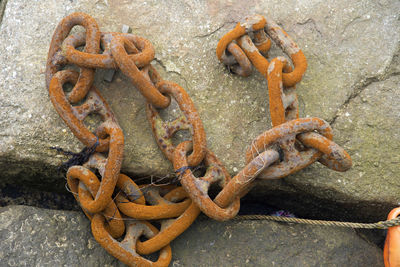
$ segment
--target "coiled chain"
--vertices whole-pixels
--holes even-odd
[[[95,151],[84,164],[70,167],[67,172],[68,186],[91,222],[92,232],[96,240],[111,254],[129,266],[168,266],[172,256],[169,243],[189,227],[201,212],[214,219],[222,221],[235,217],[240,207],[240,200],[251,188],[255,179],[278,179],[295,172],[317,161],[334,170],[345,171],[351,167],[351,158],[344,150],[332,141],[332,129],[326,121],[316,118],[299,118],[297,97],[294,87],[301,79],[307,67],[306,57],[287,34],[277,24],[258,15],[253,16],[238,24],[219,41],[216,56],[234,72],[243,76],[250,76],[253,65],[268,81],[270,110],[273,128],[264,132],[253,141],[246,152],[246,165],[233,179],[213,152],[207,148],[205,131],[195,106],[187,92],[176,83],[164,80],[150,63],[154,58],[154,48],[148,40],[135,35],[112,32],[101,32],[95,20],[85,13],[74,13],[62,19],[55,31],[49,49],[46,72],[46,83],[52,103],[58,113],[77,138],[87,147],[94,147]],[[158,146],[173,165],[183,187],[170,185],[158,186],[152,184],[139,186],[129,177],[120,173],[124,146],[124,135],[110,107],[93,84],[96,68],[121,70],[146,99],[147,114]],[[169,107],[172,97],[177,103],[183,115],[172,121],[163,121],[158,110]],[[269,61],[265,58],[271,45],[271,39],[291,58],[293,69],[286,58],[279,57]],[[83,122],[89,114],[98,114],[103,120],[93,132]],[[191,139],[174,146],[172,138],[179,130],[190,130]],[[216,182],[222,188],[213,200],[208,194],[209,187]],[[152,262],[142,256],[160,251],[158,261]],[[71,29],[77,25],[83,26],[87,32],[70,35]],[[199,178],[194,170],[205,165],[205,170]],[[74,86],[69,93],[63,89],[67,83]],[[79,68],[79,72],[64,67],[72,64]],[[148,221],[159,221],[160,230]],[[85,46],[82,51],[76,49]]]

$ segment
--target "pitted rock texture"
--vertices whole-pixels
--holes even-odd
[[[27,206],[9,206],[0,209],[0,235],[1,239],[0,260],[0,266],[124,266],[118,260],[107,254],[103,248],[96,242],[91,233],[89,220],[85,218],[84,214],[80,212],[66,211],[60,211],[36,208]]]
[[[244,167],[244,152],[254,138],[271,127],[266,81],[256,72],[249,78],[237,77],[229,73],[216,59],[215,50],[218,40],[245,16],[259,13],[273,19],[282,26],[302,49],[308,60],[309,66],[302,82],[297,86],[301,116],[316,116],[334,122],[335,134],[334,140],[348,150],[353,158],[355,167],[350,173],[338,174],[316,164],[302,173],[293,175],[283,181],[264,181],[259,188],[253,190],[255,196],[264,195],[273,190],[277,195],[289,192],[293,197],[301,193],[309,199],[319,199],[332,203],[331,199],[341,203],[373,203],[366,216],[378,219],[397,203],[400,169],[393,143],[398,132],[396,127],[387,128],[386,138],[372,140],[379,144],[375,146],[360,141],[352,132],[368,133],[371,138],[382,134],[375,116],[366,116],[362,113],[352,123],[347,120],[356,114],[347,117],[345,109],[363,110],[369,107],[368,103],[354,101],[371,81],[386,82],[386,78],[399,72],[393,64],[398,56],[399,36],[399,1],[367,1],[357,2],[340,0],[335,2],[307,1],[255,1],[242,2],[154,1],[62,1],[48,0],[36,2],[32,1],[8,0],[0,28],[0,106],[2,110],[0,117],[0,163],[2,184],[27,182],[35,186],[63,190],[64,181],[56,172],[56,167],[64,158],[48,147],[56,146],[77,152],[82,147],[57,115],[50,102],[44,80],[45,63],[50,40],[57,23],[65,16],[75,11],[83,11],[93,16],[103,31],[119,31],[124,23],[132,27],[134,33],[149,39],[156,48],[156,59],[153,63],[165,79],[179,83],[191,96],[204,123],[209,148],[214,151],[232,174]],[[133,175],[150,175],[163,176],[172,172],[171,164],[165,159],[155,143],[145,115],[144,99],[119,71],[111,84],[102,81],[103,71],[98,71],[96,83],[103,95],[110,104],[124,131],[126,144],[123,172]],[[376,109],[393,115],[388,119],[398,121],[400,115],[396,109],[394,94],[389,104],[370,99]],[[375,157],[379,165],[372,171],[363,168]],[[387,159],[384,165],[390,165],[390,176],[377,159]],[[283,54],[274,45],[269,58]],[[172,108],[166,114],[171,117],[177,112]],[[294,202],[301,203],[301,199],[295,197]],[[380,147],[394,148],[386,151]]]
[[[299,225],[290,225],[264,221],[252,221],[216,222],[201,216],[192,226],[171,244],[173,256],[170,266],[361,266],[383,266],[382,252],[379,248],[359,237],[353,230]],[[23,206],[11,206],[0,209],[0,266],[124,266],[99,246],[91,235],[89,222],[81,212],[49,210]]]

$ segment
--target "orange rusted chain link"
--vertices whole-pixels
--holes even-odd
[[[85,51],[88,53],[93,53],[97,54],[100,50],[100,32],[97,24],[95,20],[87,14],[77,12],[79,13],[74,13],[64,18],[58,25],[53,35],[49,50],[46,69],[46,86],[48,87],[53,76],[61,67],[67,63],[62,54],[62,48],[61,50],[62,43],[68,35],[72,28],[78,24],[86,28],[86,40]],[[78,81],[69,96],[69,101],[75,103],[83,99],[93,83],[94,79],[94,69],[81,69],[81,74]]]
[[[282,57],[277,57],[272,60],[268,68],[267,73],[268,89],[269,95],[270,111],[271,119],[273,127],[281,124],[289,120],[297,119],[299,116],[297,95],[296,95],[294,87],[289,89],[283,87],[282,77],[283,71],[290,72],[291,68],[288,64],[287,60]]]
[[[188,158],[189,166],[197,166],[203,159],[206,152],[206,139],[203,125],[191,99],[184,89],[178,85],[174,83],[166,81],[162,81],[157,84],[157,88],[163,93],[171,96],[176,100],[183,115],[182,117],[168,123],[162,121],[162,120],[155,108],[150,104],[147,105],[148,114],[148,118],[151,124],[156,141],[161,149],[171,162],[173,159],[173,152],[175,148],[172,143],[172,137],[178,130],[187,129],[191,130],[193,138],[193,152]]]
[[[140,237],[143,235],[149,239],[158,233],[157,229],[149,223],[144,221],[126,221],[126,233],[124,238],[120,243],[116,240],[106,231],[105,224],[105,218],[100,214],[96,214],[92,220],[91,226],[93,235],[97,242],[98,242],[112,255],[129,266],[142,266],[155,267],[168,266],[172,258],[172,254],[170,246],[169,244],[161,249],[157,262],[153,262],[146,259],[137,254],[136,249],[136,244]]]
[[[128,34],[108,33],[100,33],[97,25],[91,17],[82,13],[74,13],[64,19],[57,28],[50,47],[46,75],[46,80],[51,100],[59,114],[71,130],[85,146],[90,147],[96,144],[95,149],[100,152],[108,152],[106,157],[100,154],[93,154],[83,166],[74,166],[69,169],[67,175],[68,184],[75,197],[92,223],[92,228],[94,236],[103,247],[118,258],[128,264],[148,266],[168,266],[171,259],[171,251],[168,244],[191,224],[200,212],[192,203],[185,192],[180,188],[176,188],[171,191],[167,190],[164,197],[168,198],[156,205],[148,206],[141,190],[126,176],[119,173],[121,168],[124,140],[122,132],[109,106],[96,89],[92,86],[95,68],[115,68],[124,63],[134,62],[123,70],[135,74],[134,81],[141,77],[144,84],[140,82],[135,84],[142,92],[157,107],[168,107],[170,99],[162,95],[151,83],[147,81],[146,70],[155,71],[149,64],[154,59],[154,50],[150,42],[143,38]],[[121,237],[125,230],[124,221],[128,218],[122,217],[118,207],[111,198],[116,185],[125,190],[116,194],[117,203],[121,205],[126,204],[121,197],[126,196],[142,209],[152,211],[147,215],[140,212],[136,219],[168,219],[185,215],[181,221],[186,220],[186,225],[182,226],[178,223],[168,226],[169,236],[158,234],[154,236],[158,232],[154,227],[145,222],[136,225],[142,225],[138,231],[129,222],[125,241],[120,244],[113,239]],[[144,250],[152,249],[151,253],[161,249],[160,261],[152,263],[138,256],[134,250],[136,239],[144,232],[148,238],[153,237],[158,244],[152,247],[145,245]],[[82,122],[91,113],[96,113],[100,115],[103,121],[93,133]],[[67,37],[73,26],[82,24],[86,29],[86,34],[80,33]],[[61,70],[63,66],[73,63],[82,68],[80,73],[69,70]],[[69,95],[65,93],[63,87],[67,82],[75,86]],[[101,183],[92,170],[97,169],[101,177]],[[98,55],[101,40],[104,51],[102,55]],[[84,53],[75,48],[85,45]],[[150,203],[154,196],[147,192]],[[77,106],[72,104],[82,100],[84,102]],[[156,74],[150,73],[153,79],[159,78]],[[128,242],[132,242],[132,247],[125,247]],[[143,67],[144,71],[138,70],[136,66]],[[137,214],[128,211],[124,209],[124,213]],[[135,230],[138,235],[133,237]],[[122,58],[125,52],[127,58]],[[192,211],[189,217],[187,211]]]
[[[64,70],[60,71],[53,75],[49,88],[50,97],[57,111],[66,123],[81,142],[88,146],[92,145],[96,142],[97,138],[93,133],[92,134],[82,122],[90,113],[96,112],[100,114],[104,121],[98,128],[96,134],[100,137],[100,144],[96,150],[102,151],[109,150],[107,164],[102,179],[99,193],[93,201],[86,203],[84,208],[93,213],[99,212],[105,208],[108,200],[111,196],[114,190],[115,185],[118,179],[123,153],[124,139],[122,131],[118,125],[113,114],[105,101],[94,87],[90,90],[85,102],[81,106],[73,107],[66,98],[62,88],[64,83],[69,82],[75,83],[78,74],[73,71]],[[101,137],[110,137],[106,139],[101,139]]]
[[[332,131],[327,122],[317,118],[300,119],[295,85],[300,81],[307,67],[307,62],[303,53],[287,34],[272,21],[258,15],[249,17],[222,38],[217,47],[217,58],[227,65],[231,71],[243,76],[250,76],[253,64],[268,80],[270,107],[273,128],[256,138],[246,153],[247,164],[233,179],[218,158],[208,149],[203,124],[190,96],[181,86],[169,81],[164,81],[151,64],[155,54],[153,46],[148,40],[135,35],[100,31],[94,19],[83,13],[73,13],[62,20],[56,29],[49,50],[46,71],[46,86],[55,109],[76,137],[87,147],[92,147],[97,153],[90,152],[80,165],[70,167],[67,173],[67,181],[71,191],[90,220],[94,237],[108,252],[130,266],[168,266],[171,260],[170,242],[187,229],[202,211],[210,217],[221,221],[233,218],[239,211],[241,198],[253,187],[255,178],[268,179],[281,178],[301,169],[317,160],[334,170],[345,171],[351,166],[351,158],[344,150],[332,141]],[[151,184],[139,186],[127,176],[120,173],[124,146],[124,135],[108,104],[93,85],[94,73],[97,68],[120,69],[147,100],[147,115],[158,146],[173,165],[183,187]],[[171,122],[163,121],[158,109],[168,108],[172,100],[177,102],[182,115]],[[271,40],[278,44],[293,62],[293,70],[285,58],[279,57],[270,62],[265,58],[271,46]],[[88,114],[98,113],[103,120],[92,133],[83,123]],[[181,130],[189,130],[191,139],[174,146],[172,139],[175,133]],[[222,189],[213,200],[207,194],[212,183],[218,183]],[[157,262],[152,262],[139,256],[157,252],[161,253]],[[68,35],[75,25],[82,25],[87,32]],[[62,69],[71,63],[80,68],[80,72]],[[73,85],[72,92],[66,93],[62,87],[68,83]],[[160,231],[148,222],[142,220],[158,220]],[[201,177],[196,177],[198,168],[207,168]],[[142,235],[148,238],[144,241],[139,240]],[[125,233],[124,241],[117,240]],[[76,49],[85,46],[82,51]]]
[[[262,179],[274,179],[284,177],[305,167],[317,160],[330,168],[339,171],[345,171],[351,167],[351,159],[347,152],[332,141],[332,134],[328,124],[316,118],[312,119],[299,119],[298,102],[294,87],[301,79],[307,67],[307,63],[303,53],[288,35],[269,18],[265,24],[264,29],[267,35],[279,45],[285,53],[291,57],[294,67],[293,71],[286,59],[282,57],[278,57],[269,62],[261,53],[265,54],[264,47],[258,48],[249,35],[253,34],[254,41],[258,45],[261,38],[266,45],[266,37],[262,36],[262,31],[241,33],[240,37],[237,27],[223,37],[220,42],[217,49],[217,55],[221,60],[222,51],[220,47],[224,47],[230,42],[236,41],[254,65],[268,80],[270,111],[272,123],[274,128],[255,139],[245,155],[247,164],[262,152],[277,146],[281,155],[281,160],[270,167],[263,169],[258,177]],[[261,20],[257,14],[252,20]],[[311,132],[316,130],[322,134]]]
[[[89,147],[96,143],[98,137],[89,130],[83,123],[84,119],[91,113],[95,112],[99,113],[104,121],[110,121],[114,123],[117,123],[115,118],[111,110],[96,88],[92,86],[91,90],[88,93],[86,101],[81,106],[72,106],[67,99],[63,90],[63,85],[67,83],[75,84],[78,79],[78,73],[71,70],[63,70],[54,74],[49,87],[50,100],[51,100],[56,110],[61,117],[74,134],[84,145]],[[100,152],[107,151],[109,148],[109,138],[101,139],[100,137],[99,144],[95,149]]]
[[[263,28],[260,30],[254,31],[254,44],[263,56],[267,56],[267,54],[271,47],[271,40],[267,38],[266,34]]]
[[[207,170],[203,177],[195,177],[190,169],[185,169],[182,174],[181,183],[193,200],[205,214],[214,219],[221,221],[227,220],[233,218],[239,210],[240,206],[240,198],[248,191],[251,184],[260,171],[267,167],[279,158],[279,154],[275,151],[270,150],[261,154],[252,161],[240,172],[232,179],[227,171],[211,151],[207,151],[205,159],[205,163]],[[183,142],[177,148],[174,154],[174,169],[181,169],[187,166],[186,152],[191,149],[191,143],[187,142]],[[208,190],[211,184],[218,182],[223,188],[217,196],[213,202],[208,195]]]
[[[177,218],[172,220],[163,221],[161,224],[161,228],[160,232],[150,239],[143,242],[137,241],[137,251],[141,254],[150,254],[160,249],[169,243],[181,234],[193,223],[200,213],[200,209],[196,204],[192,202],[185,212]]]
[[[286,32],[273,21],[269,19],[266,24],[264,29],[270,38],[279,45],[284,52],[289,55],[293,63],[294,67],[293,71],[286,73],[282,74],[283,85],[290,87],[295,85],[300,82],[307,68],[307,62],[305,57],[302,51]]]
[[[229,32],[222,37],[219,42],[216,49],[217,56],[220,61],[224,62],[227,58],[225,51],[229,44],[230,43],[235,40],[249,32],[260,30],[264,28],[266,21],[264,17],[259,15],[254,15],[245,19],[245,22],[239,22],[234,29]]]
[[[384,261],[385,267],[395,267],[400,266],[400,226],[393,226],[388,229],[384,247]],[[393,209],[389,214],[387,218],[389,220],[397,218],[400,214],[400,207]]]
[[[177,198],[175,202],[167,201],[162,198],[159,194],[160,187],[152,186],[147,186],[144,190],[144,194],[150,195],[152,193],[157,196],[147,196],[146,201],[150,197],[156,197],[158,201],[154,204],[150,203],[152,205],[136,204],[134,201],[132,202],[127,198],[121,192],[116,198],[116,202],[119,209],[126,215],[136,219],[145,220],[151,220],[171,218],[180,216],[189,206],[191,204],[191,200],[187,198],[187,194],[181,194],[180,198]],[[123,188],[119,188],[125,193],[125,187]],[[130,186],[128,183],[125,183],[125,186]],[[179,190],[179,188],[176,188],[175,191]],[[182,202],[177,202],[183,200]]]
[[[252,70],[251,63],[244,52],[243,51],[237,44],[232,42],[227,47],[227,51],[231,54],[224,59],[224,63],[229,67],[230,71],[241,76],[246,77],[250,75],[251,75]]]
[[[223,187],[230,181],[231,177],[225,168],[211,151],[207,150],[205,158],[205,163],[207,170],[204,176],[197,179],[189,168],[184,169],[188,164],[186,154],[192,148],[192,144],[186,141],[178,145],[174,153],[174,166],[175,170],[186,169],[182,172],[181,179],[181,183],[193,200],[199,207],[201,210],[209,216],[217,220],[226,220],[235,217],[240,207],[240,201],[237,197],[233,203],[224,203],[226,206],[221,207],[215,204],[208,196],[208,190],[212,183],[218,183]]]
[[[82,166],[74,166],[68,169],[67,178],[68,185],[70,189],[74,194],[74,196],[78,202],[82,207],[89,219],[91,220],[93,216],[92,213],[85,209],[85,203],[93,201],[93,196],[97,196],[96,195],[100,187],[100,182],[94,173],[88,169]],[[106,228],[109,233],[115,238],[121,237],[125,230],[125,227],[120,214],[116,207],[114,202],[110,199],[106,202],[108,203],[107,207],[103,211],[104,215],[113,219],[107,222]]]
[[[340,171],[342,172],[348,170],[352,166],[352,162],[351,158],[347,152],[337,144],[325,137],[317,133],[313,132],[308,132],[297,135],[297,139],[301,141],[304,146],[308,147],[313,148],[323,153],[322,157],[319,160],[319,162],[331,169],[336,171]]]
[[[157,89],[139,70],[135,63],[129,57],[125,47],[129,40],[123,37],[117,35],[112,38],[110,46],[112,54],[118,66],[125,75],[128,76],[135,87],[140,90],[141,94],[151,103],[157,107],[164,108],[168,107],[171,99],[161,94]]]
[[[247,56],[252,63],[260,73],[267,77],[267,71],[269,63],[268,60],[259,52],[265,53],[264,51],[269,47],[268,43],[260,47],[260,51],[247,34],[256,30],[260,30],[260,25],[264,25],[263,27],[268,36],[282,48],[284,52],[290,56],[293,62],[294,70],[288,73],[283,73],[283,84],[290,87],[293,86],[300,81],[307,67],[307,62],[303,53],[283,29],[280,28],[276,23],[269,19],[267,20],[263,17],[259,15],[253,15],[245,20],[255,23],[254,26],[246,30],[244,26],[240,23],[231,31],[221,38],[217,46],[216,54],[219,60],[224,63],[226,58],[225,51],[228,45],[232,42],[236,40]],[[261,37],[257,36],[258,40]]]
[[[320,151],[313,148],[304,148],[300,150],[296,148],[296,136],[300,134],[308,134],[313,131],[317,131],[328,140],[332,140],[332,131],[328,123],[323,120],[316,118],[303,118],[286,122],[271,129],[258,136],[252,143],[246,153],[246,162],[250,162],[252,160],[260,153],[274,147],[276,144],[280,147],[283,154],[283,158],[280,162],[269,167],[263,170],[258,177],[261,179],[275,179],[284,177],[306,167],[317,160],[321,156],[322,152],[326,152],[327,150]],[[340,153],[345,150],[334,150],[333,153]],[[342,158],[347,158],[347,152],[345,155],[341,155]],[[335,164],[339,164],[343,161],[340,161]],[[336,149],[334,145],[331,149]],[[334,160],[334,158],[329,158],[330,160]],[[337,167],[342,169],[344,167]],[[317,144],[315,147],[318,148]]]
[[[154,58],[155,52],[151,43],[146,39],[132,34],[116,33],[112,32],[108,33],[101,33],[101,43],[104,51],[103,54],[93,54],[79,51],[75,48],[85,45],[86,39],[86,34],[82,32],[67,37],[63,43],[62,46],[63,55],[69,63],[76,64],[77,66],[89,68],[119,68],[112,55],[111,48],[111,41],[116,35],[121,36],[130,41],[125,43],[125,48],[129,54],[128,57],[135,63],[137,67],[143,67],[149,64]]]

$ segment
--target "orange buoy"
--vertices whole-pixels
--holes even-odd
[[[385,267],[400,267],[400,226],[394,226],[389,228],[387,234],[384,247],[384,261]],[[389,214],[387,218],[389,220],[394,219],[398,216],[400,215],[400,207],[393,209]]]

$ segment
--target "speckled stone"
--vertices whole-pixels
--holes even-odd
[[[380,147],[392,147],[392,138],[399,130],[394,127],[387,129],[386,139],[375,140],[379,145],[355,145],[353,132],[373,131],[370,136],[379,136],[379,127],[367,126],[376,118],[359,115],[360,124],[348,123],[346,132],[340,133],[339,122],[347,119],[345,109],[350,108],[362,110],[364,103],[353,101],[372,82],[381,81],[399,72],[398,67],[391,68],[398,57],[399,36],[398,1],[393,0],[369,1],[255,1],[240,2],[226,1],[105,1],[57,1],[53,0],[37,1],[8,0],[0,29],[0,109],[0,155],[1,183],[27,182],[35,186],[63,190],[64,180],[54,171],[63,158],[48,147],[57,146],[77,152],[82,147],[58,116],[50,103],[44,83],[44,73],[48,47],[55,27],[63,17],[75,11],[90,13],[97,21],[103,31],[118,31],[123,24],[129,25],[134,33],[148,38],[156,48],[156,59],[153,63],[164,78],[178,83],[188,91],[198,110],[205,127],[208,144],[233,175],[244,166],[244,152],[253,139],[271,126],[268,110],[266,81],[257,72],[248,78],[237,77],[230,74],[216,59],[215,48],[220,37],[233,28],[236,22],[247,15],[258,13],[271,17],[286,30],[303,50],[310,64],[302,82],[297,86],[301,116],[315,116],[334,122],[335,140],[350,151],[357,170],[341,175],[317,165],[304,172],[278,182],[265,181],[253,191],[260,199],[273,190],[277,196],[290,191],[291,195],[332,202],[374,204],[366,211],[369,216],[379,217],[398,201],[400,165],[394,160],[398,154],[395,150],[384,151]],[[143,97],[129,83],[128,79],[117,73],[112,84],[101,81],[103,72],[99,71],[95,82],[109,102],[124,131],[126,144],[123,171],[130,174],[164,176],[172,171],[171,165],[162,155],[155,143],[145,114]],[[373,173],[363,168],[374,157],[387,160],[392,174],[382,179],[385,170],[378,165]],[[393,105],[373,101],[378,109],[394,115],[389,119],[398,120],[400,116]],[[283,55],[274,45],[270,56]],[[376,200],[383,201],[384,209],[380,205]],[[176,114],[172,108],[168,114]]]
[[[0,266],[125,266],[106,252],[95,240],[92,235],[90,229],[90,223],[81,212],[49,210],[26,206],[9,206],[0,209],[0,237],[2,241],[0,245]]]
[[[283,266],[367,266],[371,267],[383,266],[382,251],[377,247],[358,236],[353,230],[299,225],[290,225],[264,221],[235,221],[221,223],[200,217],[192,226],[171,244],[173,256],[170,266]],[[23,206],[11,206],[0,209],[0,266],[9,266],[124,266],[99,246],[91,235],[89,222],[81,212],[49,210]]]

